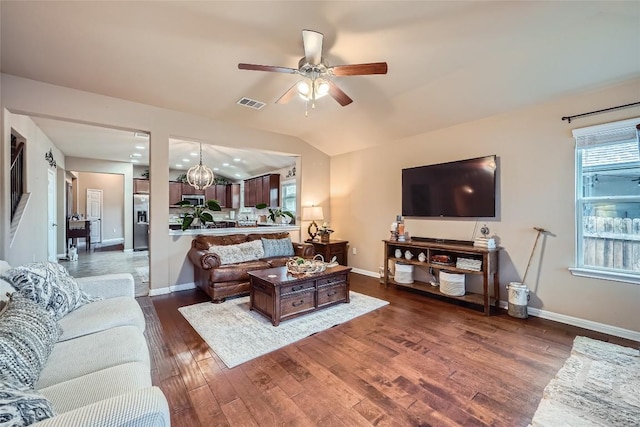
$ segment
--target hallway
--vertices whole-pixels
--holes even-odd
[[[60,259],[58,262],[66,268],[73,277],[82,277],[114,273],[131,273],[134,278],[135,284],[135,293],[136,297],[148,295],[149,289],[149,271],[148,267],[149,263],[148,251],[139,251],[128,253],[124,253],[122,244],[102,247],[100,244],[93,245],[92,243],[90,252],[85,252],[84,244],[78,247],[78,261],[73,262],[66,259]]]

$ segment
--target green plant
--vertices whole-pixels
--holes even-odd
[[[192,212],[184,212],[180,215],[182,219],[182,223],[181,228],[183,231],[189,228],[195,219],[199,219],[200,223],[203,225],[209,222],[214,222],[213,217],[209,211],[221,211],[221,208],[217,200],[210,199],[205,201],[205,205],[193,206],[187,201],[182,201],[177,204],[183,207],[192,208]]]
[[[283,217],[287,216],[291,218],[292,220],[294,219],[294,215],[289,211],[283,210],[281,208],[271,209],[273,208],[268,208],[269,213],[268,218],[272,220],[271,221],[275,223],[276,219],[279,217]],[[263,203],[255,205],[256,209],[263,209],[267,208],[267,204]]]

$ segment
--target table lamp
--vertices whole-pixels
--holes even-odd
[[[318,228],[316,220],[320,221],[324,220],[322,207],[316,206],[309,207],[303,207],[302,214],[302,221],[312,221],[308,228],[308,232],[310,236],[310,240],[315,241],[317,236]]]

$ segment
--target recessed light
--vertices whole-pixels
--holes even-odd
[[[186,159],[182,159],[182,161],[187,163],[191,161],[190,160],[185,158]]]
[[[234,158],[233,160],[236,162],[240,162],[242,160],[239,158]]]
[[[224,167],[228,167],[229,165],[229,163],[223,163],[222,166]]]
[[[175,166],[179,168],[184,166],[181,164],[176,164]]]
[[[215,168],[214,166],[213,171],[217,171],[220,169],[216,167]]]
[[[134,135],[134,137],[144,139],[148,139],[149,137],[149,135],[145,133],[139,132],[135,132]]]
[[[132,158],[138,158],[142,157],[142,154],[138,153],[134,153],[129,156]]]
[[[135,148],[141,150],[147,149],[146,148],[146,147],[141,145],[136,145]]]
[[[198,153],[196,152],[191,152],[190,155],[194,157],[197,157],[198,155]]]
[[[235,175],[236,177],[240,177],[241,175],[237,173]]]
[[[139,163],[139,160],[137,159],[131,159],[131,162],[134,163]]]

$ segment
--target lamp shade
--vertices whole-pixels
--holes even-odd
[[[310,207],[303,207],[302,214],[302,220],[307,221],[323,220],[324,219],[323,215],[323,211],[322,207],[318,206],[312,206]]]

